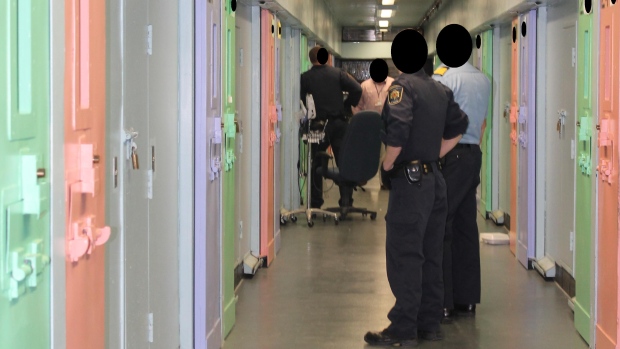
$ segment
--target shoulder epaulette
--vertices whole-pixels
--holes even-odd
[[[442,76],[448,71],[449,67],[445,66],[443,66],[438,68],[434,71],[435,76],[436,75],[438,75]]]

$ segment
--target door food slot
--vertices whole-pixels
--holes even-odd
[[[600,149],[600,155],[599,166],[596,168],[600,175],[602,181],[607,181],[610,185],[612,182],[612,174],[614,170],[614,158],[615,156],[612,136],[609,132],[610,128],[610,119],[602,119],[600,125],[597,127],[599,131],[599,136],[598,138],[599,142],[598,146]],[[605,151],[601,150],[605,147]]]
[[[67,147],[69,148],[68,159],[77,159],[76,170],[71,173],[68,179],[73,182],[68,186],[69,216],[69,228],[67,251],[67,257],[72,262],[78,262],[80,258],[87,254],[91,255],[95,247],[105,244],[108,240],[111,232],[109,227],[105,226],[98,228],[94,227],[95,216],[91,215],[81,218],[74,218],[74,214],[76,204],[80,202],[83,194],[90,194],[94,198],[96,195],[95,189],[96,177],[96,170],[94,166],[100,161],[99,157],[94,154],[94,148],[93,144],[80,144]]]
[[[523,148],[527,148],[527,112],[528,110],[526,106],[521,106],[518,110],[518,120],[517,120],[519,127],[518,141],[520,146]]]
[[[579,142],[588,142],[591,140],[592,132],[592,128],[589,116],[580,117],[580,121],[577,126],[579,127],[578,138]],[[591,175],[592,166],[591,155],[590,157],[591,151],[588,150],[587,152],[580,152],[578,163],[582,173],[589,176]],[[586,143],[586,145],[590,143]]]

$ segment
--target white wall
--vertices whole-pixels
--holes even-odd
[[[531,8],[536,5],[532,2],[527,2],[520,0],[452,0],[443,4],[435,15],[431,17],[429,23],[424,27],[425,35],[429,49],[429,53],[433,53],[435,49],[436,38],[440,31],[448,24],[460,24],[473,34],[488,29],[490,23],[500,23],[506,18],[505,16],[515,17],[517,13]]]
[[[388,42],[361,42],[357,43],[351,42],[343,42],[341,45],[341,58],[346,59],[377,59],[375,58],[391,59],[391,47],[392,41]]]
[[[309,40],[315,40],[319,44],[325,47],[336,55],[340,55],[341,49],[341,27],[324,0],[283,0],[271,1],[267,0],[264,7],[278,12],[278,16],[283,22],[295,27],[299,27],[307,35]]]

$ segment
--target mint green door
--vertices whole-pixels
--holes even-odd
[[[593,46],[593,32],[594,10],[597,6],[598,1],[592,1],[592,6],[587,10],[583,0],[581,4],[578,25],[578,55],[577,59],[578,73],[577,96],[577,146],[575,208],[575,279],[576,283],[575,288],[576,296],[574,317],[575,327],[583,338],[590,344],[592,337],[590,327],[591,321],[591,265],[592,217],[596,215],[592,208],[592,189],[595,179],[592,175],[592,134],[594,118],[592,100],[592,91],[594,87],[593,78],[594,73],[592,63],[594,53]]]
[[[0,268],[0,348],[15,348],[42,349],[50,347],[50,247],[49,198],[50,191],[48,178],[49,166],[49,124],[50,104],[49,41],[50,33],[48,1],[25,0],[4,0],[0,6],[0,165]]]
[[[223,208],[222,253],[222,288],[223,310],[223,338],[229,334],[235,322],[234,270],[235,266],[235,250],[234,246],[236,226],[235,221],[235,173],[234,169],[235,155],[235,137],[236,133],[235,116],[236,112],[235,101],[235,35],[235,16],[236,0],[222,0],[224,8],[223,14],[222,61],[222,69],[223,131],[224,140],[222,149],[223,169],[224,169],[222,178],[223,186],[223,193],[222,202]]]
[[[482,158],[482,163],[480,176],[481,180],[480,188],[481,190],[481,197],[479,210],[486,216],[486,213],[492,211],[492,151],[493,107],[493,98],[492,93],[493,89],[491,89],[491,95],[489,99],[486,121],[486,127],[483,135],[481,144]],[[482,53],[481,66],[481,71],[488,77],[491,82],[493,81],[493,31],[490,30],[480,34],[481,40],[481,48]]]

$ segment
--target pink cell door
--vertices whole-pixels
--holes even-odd
[[[530,259],[534,258],[535,246],[535,233],[536,197],[535,192],[536,176],[536,149],[535,145],[536,103],[536,10],[533,10],[521,17],[520,26],[520,68],[519,91],[520,95],[518,117],[518,180],[517,237],[517,256],[522,265],[528,268]]]
[[[510,116],[511,132],[510,136],[511,140],[511,156],[510,160],[511,164],[510,169],[511,173],[510,188],[510,227],[509,231],[510,243],[510,249],[512,253],[516,255],[517,251],[517,193],[518,169],[517,165],[518,143],[518,134],[517,129],[519,97],[519,19],[517,18],[512,21],[511,74],[511,99]]]
[[[275,74],[274,70],[275,62],[274,58],[275,50],[275,28],[272,14],[267,10],[261,8],[261,164],[260,221],[260,255],[265,257],[267,266],[271,264],[275,256],[274,231],[274,153],[276,139],[275,126],[277,122],[277,109],[275,103]]]
[[[66,327],[67,349],[105,348],[105,244],[110,236],[110,228],[105,225],[105,100],[106,85],[105,62],[106,53],[105,0],[66,0],[65,5],[65,167],[66,193]]]
[[[602,0],[600,37],[599,118],[597,126],[599,162],[597,167],[598,185],[598,244],[597,248],[598,260],[596,340],[596,348],[604,349],[616,347],[618,328],[618,242],[618,173],[617,169],[618,153],[618,146],[617,141],[619,104],[618,106],[619,80],[618,62],[620,52],[618,48],[618,43],[620,31],[619,18],[620,4],[612,4],[610,0]]]

